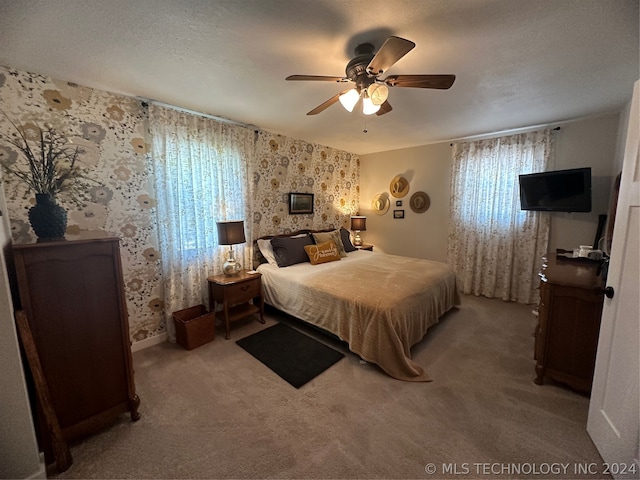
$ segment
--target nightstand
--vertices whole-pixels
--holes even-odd
[[[363,245],[355,247],[360,250],[373,251],[373,245],[369,244],[363,244]]]
[[[233,276],[217,275],[208,277],[210,311],[216,311],[216,304],[222,304],[223,310],[215,314],[221,314],[225,324],[226,332],[226,339],[230,339],[230,324],[235,321],[259,312],[260,322],[264,324],[264,302],[261,281],[261,273],[250,273],[246,270],[242,270],[238,275]]]

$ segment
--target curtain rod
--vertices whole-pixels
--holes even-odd
[[[153,104],[159,106],[194,115],[196,115],[224,123],[245,127],[256,131],[260,129],[257,126],[251,125],[221,117],[216,116],[209,114],[192,110],[185,108],[153,100],[140,97],[137,97],[138,100],[142,102],[143,106],[148,106],[149,104]]]
[[[489,135],[485,137],[484,135],[479,135],[475,138],[481,139],[490,138],[497,138],[500,136],[504,136],[502,135]],[[552,131],[556,132],[561,129],[559,128],[561,127],[556,127],[551,129]],[[533,130],[526,130],[532,132],[538,129],[534,128]],[[448,146],[453,147],[453,143],[450,143]],[[470,140],[474,138],[475,137],[469,137],[468,140]],[[518,135],[515,132],[510,135]],[[460,139],[461,141],[465,141],[465,139]],[[520,132],[523,133],[525,132]]]

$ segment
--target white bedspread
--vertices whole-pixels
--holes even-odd
[[[422,339],[429,327],[438,322],[439,317],[460,302],[454,272],[444,263],[367,251],[355,251],[338,261],[316,265],[304,263],[281,268],[267,264],[260,265],[257,270],[262,273],[265,301],[278,309],[332,333],[348,343],[351,350],[365,360],[379,365],[386,373],[395,378],[408,381],[431,381],[424,369],[411,359],[410,348]]]

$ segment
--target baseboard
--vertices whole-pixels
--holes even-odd
[[[162,334],[152,337],[147,338],[141,341],[133,343],[131,346],[131,351],[136,352],[167,341],[167,333],[162,333]]]

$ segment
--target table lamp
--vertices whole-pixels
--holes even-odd
[[[357,247],[362,246],[362,240],[360,235],[360,231],[366,231],[366,216],[351,216],[351,230],[354,231],[354,236],[353,245]]]
[[[233,276],[238,274],[242,268],[239,262],[237,262],[234,256],[233,245],[244,243],[246,242],[244,231],[243,221],[226,221],[224,222],[217,222],[218,240],[220,245],[229,245],[229,254],[227,259],[223,265],[223,273],[228,276]]]

